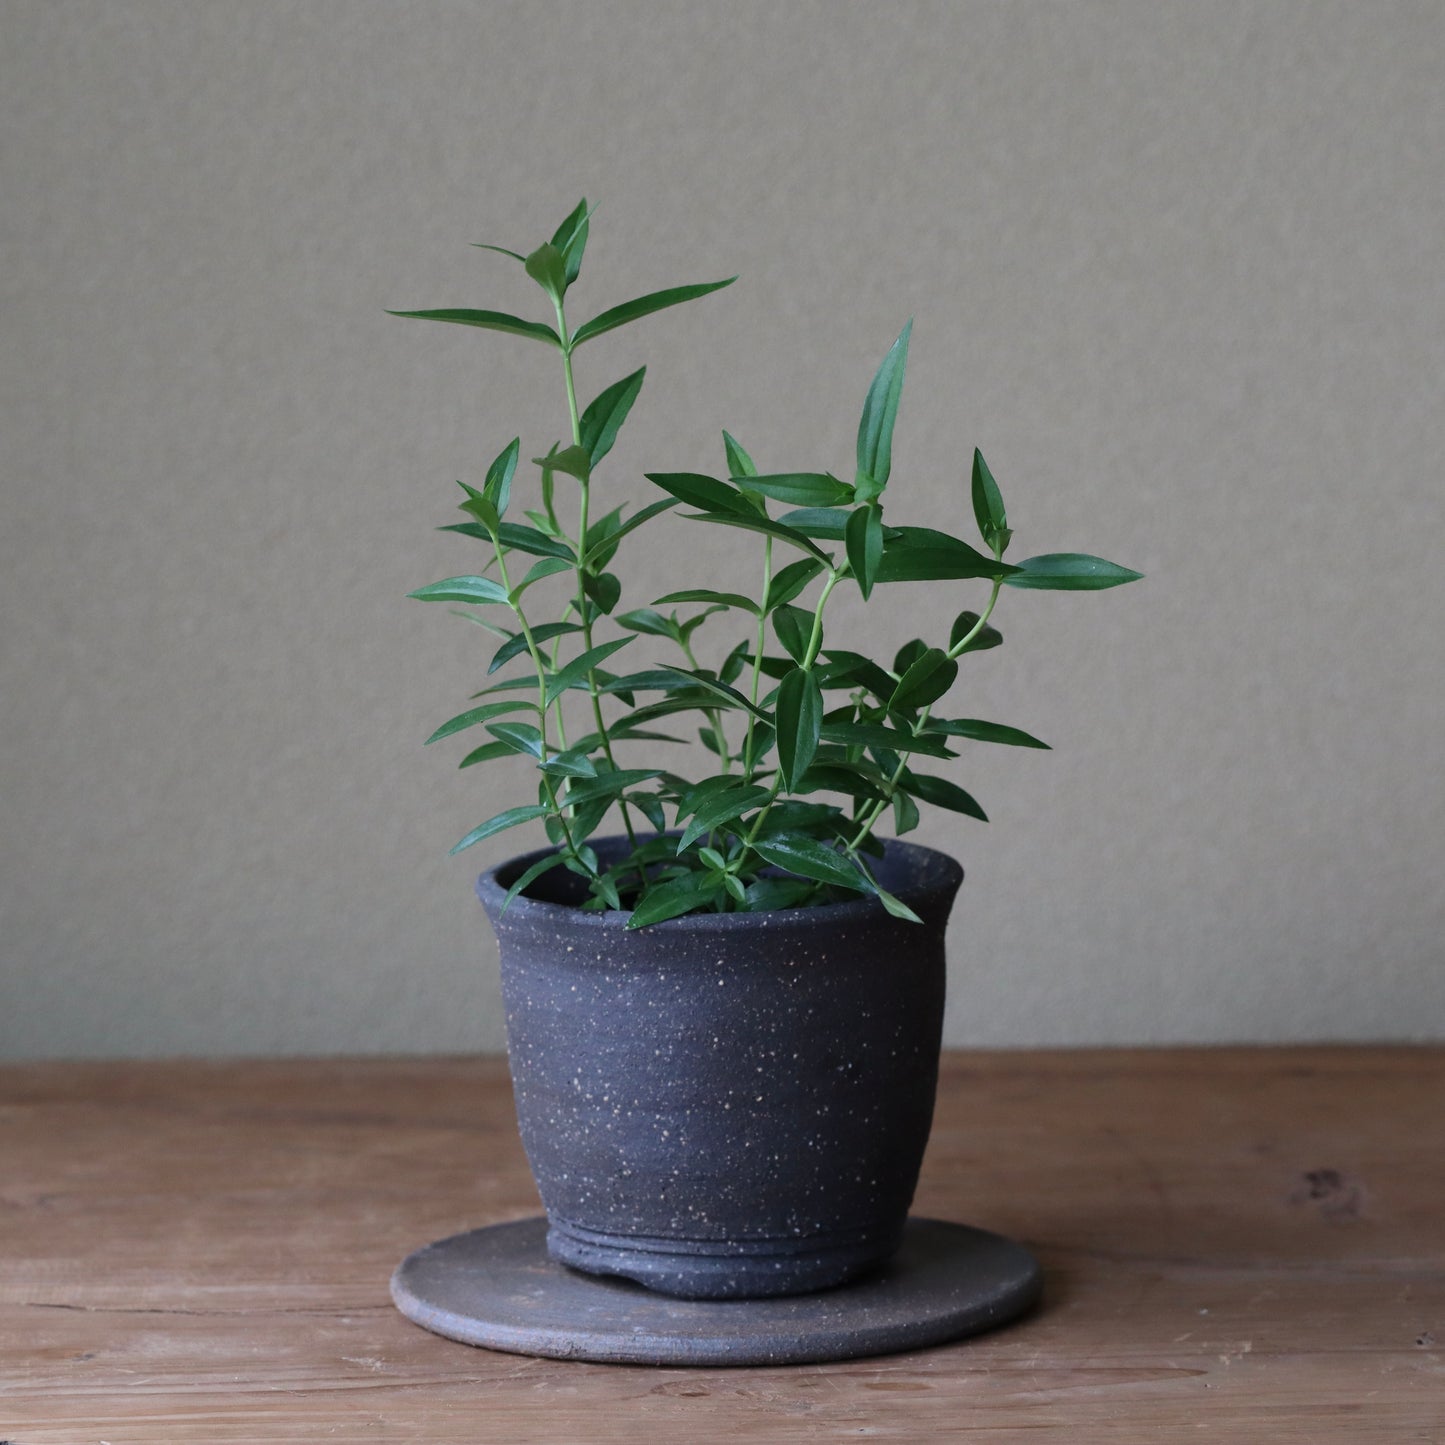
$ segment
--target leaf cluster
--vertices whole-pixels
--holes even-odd
[[[483,735],[459,766],[506,761],[530,768],[536,797],[486,819],[455,846],[455,853],[513,827],[540,819],[555,849],[516,880],[514,896],[551,868],[566,868],[587,880],[589,907],[629,910],[634,929],[694,911],[764,911],[871,893],[899,917],[913,913],[879,886],[873,868],[885,822],[901,835],[919,825],[921,803],[986,820],[979,803],[944,771],[966,741],[1039,748],[1047,745],[1017,727],[943,714],[964,658],[1003,642],[990,620],[1003,588],[1095,591],[1135,580],[1140,574],[1089,554],[1056,553],[1004,561],[1012,536],[999,486],[977,450],[966,489],[980,547],[950,532],[884,519],[912,322],[905,326],[879,365],[863,401],[851,481],[826,471],[761,472],[733,435],[723,432],[723,473],[647,472],[654,499],[631,511],[625,502],[596,515],[593,477],[643,390],[645,367],[609,384],[579,410],[572,356],[580,345],[619,327],[726,287],[732,279],[662,289],[606,309],[569,330],[565,300],[580,275],[592,214],[584,199],[543,244],[528,252],[483,245],[518,262],[552,303],[551,324],[489,309],[402,311],[395,315],[478,327],[538,341],[559,354],[570,429],[536,458],[530,508],[514,500],[522,439],[502,447],[478,488],[462,481],[464,521],[442,528],[481,544],[476,570],[418,588],[411,597],[479,608],[463,614],[495,636],[483,687],[427,741]],[[689,586],[624,610],[615,557],[634,532],[670,512],[693,523],[745,530],[759,539],[757,586],[738,591]],[[943,636],[911,639],[887,661],[834,645],[825,632],[826,605],[837,586],[856,586],[863,599],[905,582],[973,585],[979,604],[958,608]],[[616,815],[632,845],[622,861],[604,867],[590,841]],[[693,732],[702,775],[667,765]]]

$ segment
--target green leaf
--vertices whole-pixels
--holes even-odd
[[[547,678],[545,698],[548,706],[570,688],[580,683],[605,659],[635,640],[632,635],[599,645],[580,654]]]
[[[558,573],[571,570],[571,564],[565,559],[553,556],[544,556],[532,565],[520,583],[513,587],[509,599],[514,603],[521,598],[525,591],[538,581]]]
[[[1004,579],[1007,585],[1021,588],[1056,590],[1100,590],[1141,579],[1142,574],[1097,557],[1083,554],[1048,554],[1025,559]]]
[[[489,723],[487,730],[493,734],[499,741],[509,745],[515,752],[528,754],[540,760],[543,748],[542,735],[537,727],[531,724],[519,722]]]
[[[786,565],[772,576],[768,589],[764,610],[771,611],[794,600],[824,568],[816,558],[806,557]]]
[[[560,852],[547,855],[527,868],[510,887],[504,898],[501,911],[504,912],[514,898],[539,877],[551,870],[566,863],[566,856]]]
[[[1011,538],[1007,525],[1007,519],[1000,492],[980,451],[974,450],[971,489],[974,515],[982,537],[989,548],[1002,552]]]
[[[526,257],[524,263],[528,275],[556,301],[560,301],[566,288],[565,264],[559,250],[549,242],[537,248]]]
[[[957,677],[958,664],[939,648],[929,648],[903,674],[887,705],[890,711],[912,710],[931,704],[947,692]]]
[[[774,630],[779,640],[794,662],[801,663],[807,655],[814,619],[812,614],[802,609],[789,605],[784,605],[776,610],[772,616]]]
[[[468,834],[449,851],[453,855],[495,834],[517,825],[543,816],[551,810],[541,805],[527,805],[508,809],[492,817]]]
[[[824,724],[821,730],[821,739],[847,746],[880,747],[899,752],[917,752],[936,757],[952,756],[946,744],[941,738],[926,733],[919,735],[879,724],[839,722]]]
[[[959,613],[951,626],[949,650],[957,648],[959,644],[979,623],[981,615],[976,612],[966,610]],[[970,652],[986,650],[999,646],[1003,641],[1001,633],[990,625],[984,625],[960,655]]]
[[[751,457],[725,429],[723,435],[727,463],[730,476],[736,478],[750,478],[757,475],[757,469]]]
[[[903,382],[912,323],[910,319],[880,365],[867,394],[857,437],[858,500],[863,501],[873,500],[886,487],[891,469],[891,445]]]
[[[510,700],[485,705],[471,709],[449,720],[436,730],[426,741],[426,745],[453,735],[490,718],[523,708],[535,708],[536,704],[522,700]]]
[[[689,670],[664,664],[662,668],[662,672],[671,673],[699,685],[732,705],[753,713],[755,717],[765,722],[769,721],[767,715],[754,705],[738,690],[703,672]]]
[[[852,861],[827,844],[804,835],[786,838],[757,839],[751,847],[767,862],[786,871],[822,882],[860,891],[867,889],[867,882]]]
[[[419,311],[387,311],[392,315],[407,318],[432,320],[472,326],[537,339],[560,348],[562,343],[553,328],[543,323],[527,321],[507,314],[488,310],[442,309]]]
[[[604,572],[599,574],[584,573],[582,580],[583,588],[586,594],[601,610],[604,614],[610,614],[620,599],[621,593],[621,582],[613,573]]]
[[[558,557],[570,563],[575,562],[575,554],[568,544],[558,539],[550,537],[538,529],[521,524],[502,522],[498,529],[498,538],[503,546],[537,556]]]
[[[906,769],[901,778],[901,785],[908,793],[928,803],[970,816],[982,821],[987,821],[987,816],[977,802],[965,790],[948,780],[930,776],[916,775]]]
[[[545,457],[532,458],[534,464],[548,471],[560,471],[585,482],[590,478],[591,458],[585,447],[575,444],[559,450],[554,450]]]
[[[798,508],[830,508],[852,501],[853,490],[831,474],[807,473],[785,473],[733,478],[745,489]]]
[[[725,822],[730,821],[763,804],[772,796],[771,789],[758,785],[739,785],[711,797],[698,807],[678,842],[677,850],[680,854],[699,837]]]
[[[784,540],[817,558],[825,564],[831,566],[831,559],[804,534],[760,514],[743,514],[733,515],[709,511],[698,513],[684,513],[685,517],[749,530]]]
[[[450,601],[476,604],[507,603],[509,599],[506,589],[499,583],[490,578],[479,576],[461,576],[444,579],[407,594],[409,598],[430,601]]]
[[[868,598],[878,574],[884,546],[881,510],[872,503],[856,507],[848,519],[845,532],[846,547],[850,565],[864,600]]]
[[[579,326],[573,334],[571,341],[573,347],[615,328],[674,305],[703,296],[732,284],[737,278],[731,277],[721,281],[683,286],[655,292],[611,308]]]
[[[884,906],[888,913],[903,920],[918,923],[923,922],[917,913],[892,894],[873,883],[870,889]]]
[[[716,890],[704,874],[688,873],[679,878],[654,885],[634,909],[626,925],[629,930],[642,928],[692,911],[704,905]]]
[[[508,637],[493,656],[488,668],[488,675],[493,674],[514,657],[526,651],[528,646],[526,634],[519,632]],[[582,631],[580,624],[565,622],[553,622],[534,625],[531,630],[533,639],[538,645],[555,637]]]
[[[812,673],[796,667],[785,676],[779,686],[776,707],[777,746],[780,766],[786,787],[790,790],[811,764],[819,741],[823,708],[821,691]]]
[[[597,776],[597,769],[584,749],[574,747],[555,754],[538,764],[540,771],[552,777],[579,778],[592,778]]]
[[[585,803],[612,799],[636,784],[659,777],[660,769],[618,769],[610,771],[598,771],[595,777],[575,781],[569,788],[567,798],[568,803]]]
[[[932,529],[915,527],[896,528],[886,539],[876,581],[889,582],[978,578],[1008,578],[1018,569],[981,553],[962,540]]]
[[[522,254],[511,249],[488,243],[469,243],[475,247],[505,255],[521,263],[525,263],[526,257]]]
[[[565,288],[574,282],[580,273],[582,257],[588,237],[590,212],[584,197],[560,225],[551,239],[551,245],[563,256]]]
[[[1002,744],[1047,750],[1051,746],[1020,729],[974,719],[939,720],[931,718],[927,725],[928,732]]]
[[[738,608],[757,616],[759,610],[756,604],[742,594],[713,591],[709,589],[688,589],[668,594],[655,600],[654,605],[660,606],[674,603],[695,602],[703,602],[719,608]]]
[[[460,770],[503,757],[515,756],[517,750],[509,743],[494,740],[482,745],[466,755],[457,766]]]
[[[665,637],[676,637],[678,630],[677,624],[650,608],[639,608],[616,616],[614,620],[620,625],[636,632]]]
[[[784,514],[776,520],[810,537],[840,541],[845,539],[847,521],[850,514],[847,510],[833,508],[801,508]]]
[[[894,793],[892,800],[895,822],[895,831],[900,837],[918,827],[920,822],[920,813],[914,800],[905,792],[900,790]]]
[[[655,516],[675,506],[675,499],[670,498],[649,504],[619,525],[607,536],[587,549],[584,561],[586,567],[605,566],[615,553],[622,538]]]
[[[520,438],[514,438],[490,465],[482,493],[495,509],[499,519],[505,514],[510,498],[511,485],[517,466],[520,448]]]
[[[468,494],[468,500],[460,505],[461,509],[476,518],[481,525],[488,540],[500,524],[500,518],[494,503],[482,493],[464,483],[459,483]]]
[[[856,683],[868,689],[882,702],[886,702],[896,688],[896,680],[879,665],[863,655],[843,650],[825,650],[822,654],[827,664],[827,686],[850,686]]]
[[[677,499],[706,513],[727,513],[753,517],[758,515],[757,508],[744,497],[734,486],[703,474],[689,473],[647,473],[645,477]]]
[[[588,454],[591,466],[595,466],[611,449],[618,433],[641,389],[647,368],[643,367],[606,389],[585,409],[580,420],[581,445]]]

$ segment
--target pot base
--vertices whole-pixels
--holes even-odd
[[[708,1366],[798,1364],[848,1359],[940,1344],[1007,1323],[1027,1311],[1039,1298],[1042,1274],[1029,1252],[1006,1238],[963,1225],[910,1218],[899,1250],[885,1265],[854,1283],[813,1294],[764,1299],[709,1301],[673,1299],[622,1279],[592,1277],[568,1269],[548,1256],[546,1220],[538,1218],[497,1225],[438,1241],[408,1256],[391,1279],[392,1300],[411,1321],[456,1341],[511,1353],[613,1363]]]
[[[870,1272],[895,1252],[901,1239],[895,1232],[881,1241],[876,1234],[830,1239],[802,1249],[793,1241],[734,1243],[725,1248],[712,1241],[641,1240],[634,1236],[611,1236],[553,1219],[545,1239],[550,1257],[586,1274],[623,1277],[671,1297],[696,1300],[753,1299],[808,1294],[837,1287]]]

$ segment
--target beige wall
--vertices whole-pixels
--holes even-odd
[[[592,310],[659,285],[742,273],[732,291],[599,342],[578,358],[588,393],[646,359],[650,378],[604,484],[640,497],[640,470],[717,466],[723,424],[772,467],[848,467],[862,389],[903,319],[918,318],[891,493],[895,519],[943,520],[975,443],[991,458],[1024,550],[1092,549],[1148,572],[1143,585],[1094,597],[1008,593],[998,619],[1009,644],[976,661],[967,709],[1045,735],[1053,754],[978,747],[963,774],[995,821],[931,819],[923,836],[958,853],[969,872],[955,926],[950,1038],[971,1043],[1445,1037],[1445,580],[1445,262],[1445,8],[1435,3],[656,3],[397,3],[393,0],[6,0],[0,7],[3,454],[0,910],[0,1055],[472,1049],[502,1044],[493,948],[469,888],[484,849],[449,860],[450,842],[502,803],[490,778],[419,742],[478,685],[483,635],[402,594],[468,564],[464,544],[430,530],[452,518],[452,492],[517,430],[539,450],[564,424],[549,358],[503,338],[388,319],[383,307],[533,305],[526,282],[470,240],[530,247],[585,193],[599,204],[579,306]],[[634,604],[681,583],[667,567],[696,535],[672,523],[634,554]],[[961,599],[923,594],[865,625],[880,646]],[[744,541],[712,537],[688,577],[752,562]]]

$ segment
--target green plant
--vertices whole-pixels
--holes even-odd
[[[515,438],[497,455],[480,490],[461,482],[468,521],[445,528],[483,543],[487,559],[479,571],[424,586],[409,596],[486,608],[466,615],[501,638],[487,673],[510,670],[472,696],[474,706],[442,725],[428,742],[483,726],[491,739],[464,756],[461,767],[522,754],[533,759],[538,800],[499,812],[461,839],[453,853],[524,822],[541,819],[556,850],[517,879],[514,895],[551,867],[565,867],[587,879],[590,907],[632,908],[632,928],[698,910],[764,910],[825,902],[845,890],[875,893],[894,914],[913,915],[875,883],[868,860],[882,848],[875,831],[887,813],[900,835],[918,825],[920,801],[984,820],[984,811],[959,784],[920,768],[952,757],[959,739],[1045,748],[1015,727],[933,713],[957,678],[960,658],[1003,641],[989,621],[1003,587],[1096,590],[1134,580],[1139,574],[1092,556],[1057,553],[1004,563],[1011,536],[1000,492],[981,454],[973,452],[970,502],[987,553],[944,531],[886,523],[882,510],[912,322],[891,346],[868,390],[857,435],[856,475],[851,485],[829,472],[760,473],[745,450],[724,431],[727,479],[688,473],[647,473],[663,496],[627,516],[623,504],[594,516],[593,477],[641,391],[645,367],[610,385],[579,411],[572,359],[579,347],[614,328],[727,286],[734,279],[663,290],[611,308],[570,330],[564,300],[579,274],[591,216],[584,200],[546,243],[526,254],[486,245],[518,261],[552,301],[555,325],[487,310],[392,312],[519,335],[559,353],[571,434],[538,458],[537,504],[517,520],[513,492],[522,444]],[[749,530],[761,538],[759,585],[754,595],[689,587],[619,613],[622,583],[609,566],[629,535],[680,503],[694,521]],[[961,581],[988,588],[981,610],[959,610],[945,641],[910,640],[888,664],[825,644],[824,611],[836,587],[850,581],[866,599],[886,583]],[[627,744],[684,741],[654,727],[693,714],[710,771],[695,780],[665,768],[625,766]],[[694,650],[698,628],[722,616],[745,618],[743,635],[706,668]],[[605,869],[588,842],[614,807],[631,844],[629,857]],[[676,646],[679,659],[619,673],[620,653],[642,635]],[[557,491],[575,485],[576,522],[563,522]],[[604,618],[623,635],[598,640]]]

